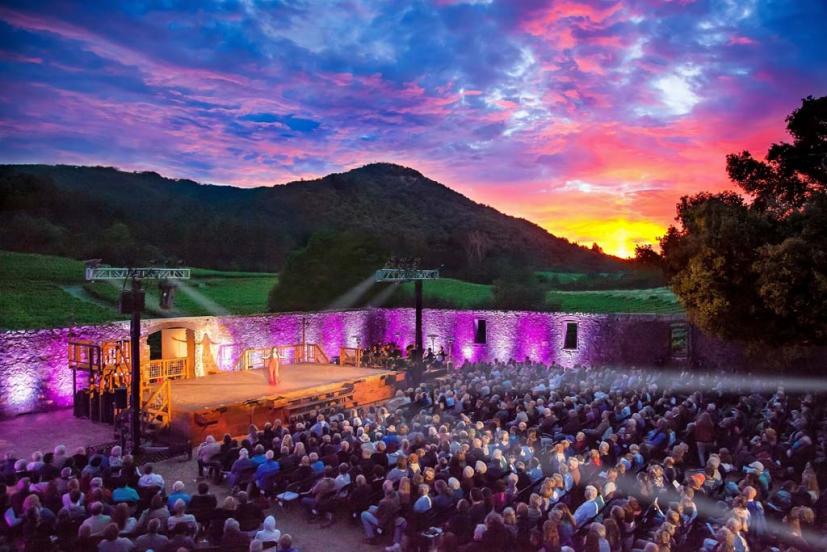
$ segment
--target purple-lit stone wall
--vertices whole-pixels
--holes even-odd
[[[583,365],[660,365],[669,359],[670,325],[684,318],[671,316],[519,312],[511,311],[463,311],[426,309],[423,314],[423,337],[425,347],[444,347],[457,367],[465,362],[523,359],[566,366]],[[340,348],[392,341],[404,348],[414,341],[414,309],[369,309],[348,311],[146,320],[141,324],[144,336],[163,328],[186,328],[194,331],[195,339],[195,373],[200,377],[212,369],[233,370],[243,349],[300,343],[304,319],[307,342],[319,344],[329,358],[338,356]],[[0,332],[0,417],[71,405],[72,374],[66,361],[69,337],[97,342],[128,337],[128,326],[125,322],[105,325],[58,329]],[[691,335],[692,358],[703,366],[730,370],[747,365],[747,359],[739,346],[710,337],[693,328]],[[578,323],[578,348],[563,350],[567,322]],[[486,320],[487,333],[484,345],[474,343],[477,320]]]
[[[426,309],[423,314],[423,338],[425,347],[445,348],[455,363],[514,359],[521,360],[528,358],[535,361],[564,365],[616,363],[629,364],[648,364],[665,359],[668,354],[670,323],[681,318],[649,315],[616,315],[499,311],[459,311]],[[404,347],[413,342],[415,318],[412,309],[380,309],[374,314],[371,321],[371,341],[393,341]],[[578,323],[578,347],[573,350],[562,350],[566,325],[570,322]],[[486,344],[474,344],[476,320],[486,320]]]
[[[319,344],[329,359],[338,356],[340,347],[356,347],[357,339],[363,344],[368,343],[370,317],[373,311],[344,311],[304,314],[295,313],[251,316],[203,317],[142,320],[142,335],[146,336],[163,328],[183,327],[194,330],[196,337],[195,367],[197,375],[205,375],[207,360],[221,371],[234,369],[239,354],[233,355],[233,351],[279,344],[293,344],[301,342],[302,320],[306,320],[306,342]],[[115,323],[98,326],[0,332],[0,418],[24,413],[72,405],[72,372],[68,366],[67,354],[70,338],[98,343],[111,340],[129,338],[128,323]],[[222,346],[234,346],[225,359],[221,357]],[[79,379],[79,388],[85,383],[82,372]]]
[[[68,343],[70,336],[99,341],[128,337],[128,324],[110,324],[106,325],[69,328],[0,332],[0,416],[5,417],[31,411],[70,406],[72,402],[72,372],[68,367]],[[79,378],[79,384],[85,383]]]

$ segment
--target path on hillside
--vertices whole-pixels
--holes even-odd
[[[95,304],[108,310],[117,312],[117,306],[90,293],[81,285],[59,285],[60,289],[79,300],[90,303]],[[160,312],[153,309],[146,309],[144,315],[152,318],[167,317],[187,316],[176,309]]]
[[[92,295],[81,285],[60,285],[59,287],[65,292],[75,298],[85,302],[91,303],[109,310],[114,310],[115,308],[112,304]]]

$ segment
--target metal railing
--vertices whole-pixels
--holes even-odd
[[[293,364],[329,364],[329,359],[318,344],[306,343],[308,344],[280,345],[271,347],[249,348],[244,351],[239,366],[241,370],[265,369],[268,363],[276,354],[280,365]]]

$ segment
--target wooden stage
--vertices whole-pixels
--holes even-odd
[[[261,427],[267,422],[279,418],[286,421],[292,417],[330,406],[349,408],[371,404],[392,398],[398,382],[404,381],[404,373],[377,369],[325,364],[293,364],[281,366],[278,386],[268,385],[266,370],[256,370],[220,373],[192,379],[171,381],[172,413],[172,432],[182,437],[188,437],[195,443],[202,441],[207,434],[212,434],[219,440],[225,432],[237,436],[246,434],[251,422]]]

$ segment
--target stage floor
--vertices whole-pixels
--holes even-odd
[[[254,370],[239,372],[226,372],[192,379],[172,381],[171,388],[173,407],[174,411],[191,411],[235,405],[251,400],[266,398],[270,399],[312,391],[316,388],[352,382],[369,377],[396,374],[392,371],[327,364],[298,364],[281,366],[279,384],[273,387],[268,384],[266,370]]]

